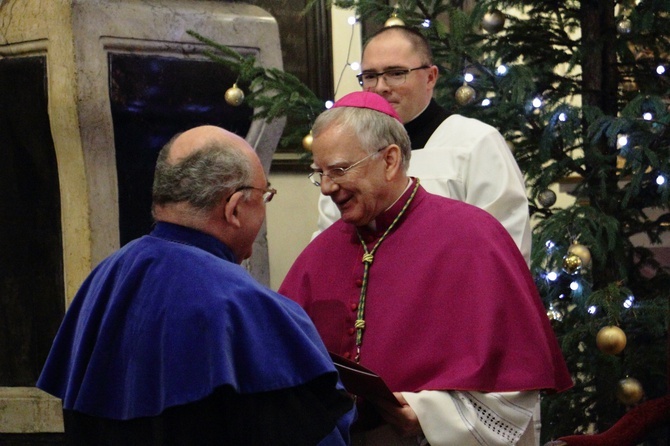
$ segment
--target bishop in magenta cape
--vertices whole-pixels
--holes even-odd
[[[360,363],[378,373],[393,391],[450,390],[497,392],[532,390],[560,391],[570,387],[572,382],[540,298],[524,259],[506,230],[488,213],[468,204],[430,194],[421,187],[405,213],[377,250],[369,273]],[[353,359],[356,353],[354,324],[356,319],[364,266],[362,262],[363,250],[354,226],[339,220],[313,240],[300,255],[290,270],[279,291],[300,304],[313,320],[328,350]],[[411,186],[396,204],[375,219],[375,229],[359,228],[369,250],[398,214],[411,191]]]

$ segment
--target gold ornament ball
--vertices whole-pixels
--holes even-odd
[[[606,354],[613,355],[617,355],[623,351],[627,342],[627,337],[623,330],[616,326],[605,326],[598,331],[596,338],[596,344],[599,350]]]
[[[644,397],[644,391],[642,385],[637,379],[628,377],[619,381],[617,388],[616,395],[619,401],[624,404],[629,406],[637,403]]]
[[[305,136],[302,140],[302,144],[303,148],[307,151],[311,151],[312,144],[313,140],[313,136],[311,130],[310,133]]]
[[[455,92],[455,97],[457,101],[460,105],[466,105],[473,101],[476,95],[475,90],[468,85],[463,85],[457,89],[456,94]]]
[[[565,272],[572,275],[578,272],[582,267],[582,261],[580,257],[574,254],[567,254],[564,258],[562,267]]]
[[[398,26],[404,26],[405,24],[403,20],[399,18],[396,14],[394,14],[388,19],[387,19],[384,25],[385,27]]]
[[[504,14],[499,10],[495,9],[486,13],[483,18],[482,22],[482,26],[488,33],[493,34],[500,32],[504,27],[506,18]]]
[[[225,99],[227,103],[233,106],[238,106],[242,104],[245,96],[243,91],[235,84],[225,92]]]
[[[591,254],[588,248],[581,244],[577,243],[573,243],[568,249],[568,253],[577,255],[582,261],[582,266],[587,267],[591,264]]]

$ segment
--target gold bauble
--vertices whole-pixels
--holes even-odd
[[[628,377],[619,381],[617,388],[616,395],[619,401],[624,404],[629,406],[637,403],[644,397],[644,391],[642,385],[637,379]]]
[[[476,93],[474,89],[468,85],[465,84],[458,88],[455,94],[455,98],[460,105],[466,105],[473,101],[476,95]]]
[[[622,82],[622,90],[625,92],[634,92],[639,90],[639,86],[638,85],[635,81],[631,80],[626,80]]]
[[[585,246],[576,242],[575,242],[568,248],[567,252],[579,256],[582,261],[582,266],[587,267],[591,264],[591,254],[588,248]]]
[[[245,96],[243,91],[239,88],[236,83],[225,92],[225,101],[229,104],[233,106],[238,106],[242,104]]]
[[[483,18],[482,22],[482,26],[488,33],[493,34],[500,32],[504,27],[506,18],[504,14],[499,10],[495,9],[486,13]]]
[[[582,267],[582,261],[580,257],[575,254],[571,254],[569,253],[563,258],[563,262],[562,269],[567,273],[572,275],[578,272]]]
[[[627,342],[627,337],[623,330],[616,326],[605,326],[598,331],[596,338],[596,344],[599,350],[606,354],[613,355],[617,355],[623,351]]]
[[[311,151],[311,149],[313,141],[313,136],[311,130],[310,133],[305,136],[302,140],[302,144],[303,148],[307,151]]]
[[[398,17],[394,12],[389,19],[387,19],[384,25],[385,27],[398,26],[404,26],[405,24],[403,20]]]

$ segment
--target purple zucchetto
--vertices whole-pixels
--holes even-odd
[[[358,91],[346,95],[337,101],[335,103],[331,108],[342,107],[351,107],[371,109],[388,115],[402,122],[398,114],[388,101],[381,96],[375,93],[366,91]]]

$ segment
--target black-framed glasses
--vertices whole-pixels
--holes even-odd
[[[360,85],[364,88],[373,88],[377,86],[379,77],[383,77],[385,83],[389,86],[397,86],[405,83],[408,74],[413,71],[430,68],[430,65],[423,65],[419,67],[407,69],[396,68],[387,70],[382,72],[363,72],[357,75],[356,76]]]
[[[345,175],[348,172],[355,167],[359,165],[368,159],[382,151],[388,147],[387,145],[366,156],[360,160],[356,162],[345,168],[341,167],[333,168],[327,173],[319,171],[314,171],[309,174],[308,177],[314,186],[321,187],[323,176],[329,177],[334,183],[338,183]]]
[[[259,188],[252,186],[240,186],[228,197],[226,201],[229,201],[233,194],[240,191],[254,189],[252,190],[257,190],[263,193],[262,198],[264,203],[270,202],[277,193],[277,190],[273,188],[268,185],[268,187],[264,189],[263,188]]]

